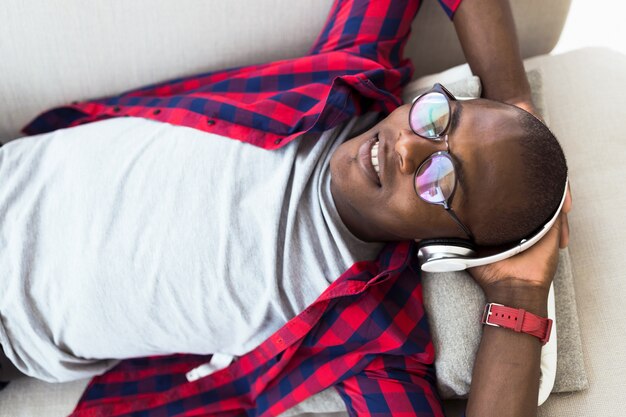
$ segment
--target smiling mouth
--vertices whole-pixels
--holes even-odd
[[[379,183],[380,181],[380,170],[378,157],[379,141],[377,138],[373,145],[370,152],[371,154],[371,161],[374,169],[378,177]]]
[[[358,154],[358,160],[361,167],[367,178],[368,178],[380,188],[382,185],[380,178],[379,158],[378,157],[379,152],[378,147],[379,141],[377,136],[363,143],[360,148]]]

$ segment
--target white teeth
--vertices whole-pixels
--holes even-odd
[[[379,177],[380,177],[379,167],[378,154],[379,141],[376,141],[372,147],[371,150],[371,159],[374,169]]]

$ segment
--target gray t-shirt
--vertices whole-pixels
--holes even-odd
[[[13,141],[0,148],[0,339],[6,354],[23,373],[48,381],[65,381],[100,374],[124,358],[180,352],[203,354],[218,352],[236,356],[251,350],[301,311],[355,261],[375,258],[382,245],[363,242],[352,235],[340,220],[330,193],[329,159],[336,147],[356,130],[373,122],[374,114],[325,132],[320,139],[303,137],[276,151],[267,151],[245,143],[187,128],[136,118],[118,118]]]

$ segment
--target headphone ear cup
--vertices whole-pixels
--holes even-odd
[[[474,244],[466,239],[454,238],[438,238],[436,239],[426,239],[417,243],[418,252],[417,255],[423,270],[428,270],[427,264],[431,261],[436,260],[460,258],[474,258],[476,255],[476,248]]]

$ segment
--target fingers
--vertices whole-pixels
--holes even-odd
[[[564,226],[563,219],[567,215],[561,213],[558,218],[553,225],[546,235],[541,239],[539,243],[545,240],[545,244],[551,246],[556,247],[556,242],[561,240],[563,235]]]
[[[518,107],[526,111],[531,114],[545,124],[545,122],[532,102],[533,101],[520,101],[522,102],[511,103]]]
[[[559,217],[547,234],[537,243],[538,247],[538,253],[534,260],[538,262],[545,263],[548,273],[543,277],[549,277],[550,281],[553,277],[557,266],[559,249],[563,236],[566,223],[567,223],[565,213],[560,213]]]
[[[561,219],[560,238],[559,246],[562,250],[567,247],[569,243],[569,225],[567,213],[571,212],[572,204],[572,200],[570,187],[568,182],[568,186],[564,203],[562,208],[561,215]]]
[[[521,253],[522,256],[525,253],[531,254],[534,252],[550,253],[558,250],[559,245],[562,238],[563,228],[563,218],[564,214],[561,213],[548,232],[534,245],[526,251]]]
[[[571,190],[570,188],[569,181],[568,183],[567,190],[565,200],[562,208],[562,212],[567,213],[571,212],[572,204]]]
[[[562,213],[561,215],[561,219],[560,236],[559,246],[562,250],[563,249],[567,247],[569,243],[569,225],[568,218],[566,213]]]

